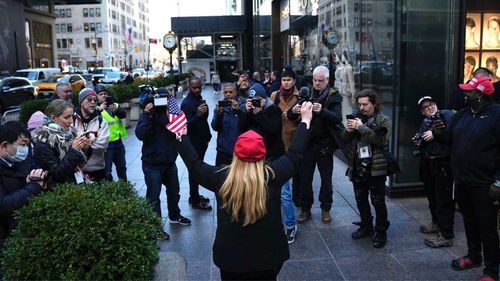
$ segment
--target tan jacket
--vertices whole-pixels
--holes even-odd
[[[286,112],[295,105],[299,98],[299,92],[295,87],[293,94],[287,98],[280,93],[280,100],[278,105],[282,112],[283,112],[282,117],[282,137],[285,148],[287,151],[289,146],[290,145],[294,135],[297,127],[300,121],[300,117],[297,121],[288,120]],[[274,102],[277,94],[277,90],[270,95],[270,100]]]

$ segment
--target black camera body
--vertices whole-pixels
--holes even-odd
[[[106,100],[105,102],[108,107],[109,107],[109,106],[114,104],[114,100],[113,97],[109,96],[108,97],[107,95]]]
[[[230,107],[232,103],[231,100],[222,100],[218,102],[218,106],[221,107]]]
[[[301,105],[305,102],[312,102],[312,99],[309,97],[299,97],[298,101],[296,102],[300,105]]]
[[[255,107],[260,108],[261,106],[261,98],[259,97],[252,97],[251,102],[253,107]]]

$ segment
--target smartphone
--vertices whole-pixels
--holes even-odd
[[[113,101],[113,97],[108,96],[107,98],[106,96],[106,100],[105,102],[108,107],[114,103]]]
[[[97,133],[99,132],[95,131],[86,131],[88,132],[84,132],[83,135],[88,138],[92,137],[90,136],[93,135],[95,136],[93,137],[97,137]]]
[[[218,106],[221,107],[230,107],[232,103],[230,100],[222,100],[218,102]]]
[[[346,119],[355,119],[355,117],[351,114],[347,114],[346,117]]]
[[[201,104],[206,104],[206,100],[203,99],[199,102],[201,102]]]

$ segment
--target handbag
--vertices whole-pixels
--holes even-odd
[[[401,171],[399,164],[397,160],[392,154],[392,153],[387,150],[385,150],[384,153],[386,158],[387,164],[387,175],[390,176],[391,176],[397,173],[400,173]]]

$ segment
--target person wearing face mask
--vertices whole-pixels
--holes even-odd
[[[0,248],[2,247],[7,237],[16,224],[13,213],[25,205],[30,197],[40,194],[46,187],[42,169],[35,169],[36,165],[30,151],[30,146],[29,133],[19,121],[10,121],[0,127]]]
[[[436,102],[431,96],[425,96],[419,99],[418,104],[420,111],[424,118],[418,131],[413,140],[418,149],[416,155],[420,155],[420,178],[424,184],[424,188],[428,199],[432,222],[428,225],[420,226],[420,232],[427,234],[435,234],[430,238],[426,238],[423,242],[428,246],[434,248],[453,246],[454,230],[453,232],[454,214],[453,187],[453,179],[451,174],[450,153],[450,147],[435,141],[432,132],[432,125],[434,120],[441,119],[446,123],[449,123],[453,114],[450,110],[438,110]]]
[[[105,155],[109,140],[109,134],[110,134],[107,122],[104,121],[97,109],[98,98],[96,93],[93,89],[85,88],[79,92],[79,107],[76,108],[73,118],[73,126],[78,136],[85,136],[90,142],[90,146],[86,148],[86,151],[90,156],[86,164],[82,170],[88,182],[98,182],[106,179],[105,162]]]
[[[479,280],[499,280],[499,238],[497,230],[498,219],[497,221],[498,204],[500,197],[500,105],[495,104],[492,97],[494,90],[491,80],[486,77],[479,77],[472,78],[467,84],[458,85],[465,91],[467,106],[455,114],[449,123],[438,120],[434,121],[432,133],[437,140],[450,146],[451,163],[453,176],[455,183],[455,197],[458,203],[464,222],[468,250],[467,254],[452,261],[450,266],[455,270],[465,270],[481,266],[484,260],[483,276]]]
[[[33,130],[31,133],[35,148],[34,156],[36,161],[44,170],[48,171],[48,185],[51,187],[58,183],[78,183],[83,182],[83,175],[80,170],[87,163],[87,158],[83,151],[87,149],[90,145],[90,141],[84,136],[76,137],[76,133],[71,127],[73,120],[73,106],[60,98],[49,103],[45,111],[46,116],[50,118],[46,124],[39,128]]]

